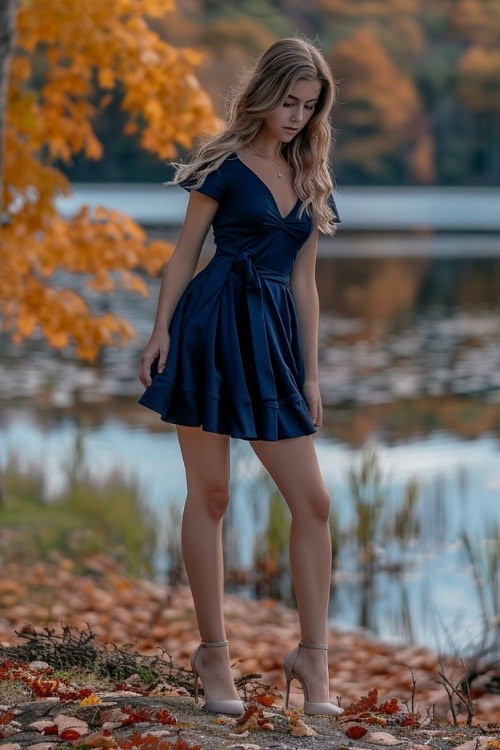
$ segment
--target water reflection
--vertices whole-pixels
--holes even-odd
[[[414,411],[429,411],[429,398],[439,416],[441,401],[459,403],[462,396],[474,396],[484,403],[486,413],[484,428],[494,428],[493,414],[500,399],[500,324],[499,307],[500,259],[358,258],[319,258],[317,277],[321,306],[319,337],[319,372],[323,406],[339,406],[355,409],[368,405],[414,404]],[[150,299],[119,292],[108,298],[84,291],[95,314],[110,310],[129,319],[138,330],[138,338],[126,351],[108,348],[93,366],[73,361],[71,348],[62,352],[48,351],[41,335],[17,348],[3,335],[0,339],[0,391],[2,399],[29,398],[41,404],[64,408],[78,408],[78,404],[107,403],[119,397],[138,397],[143,389],[137,377],[139,355],[150,333],[159,291],[159,278],[149,281]],[[80,292],[83,281],[60,275],[56,283],[69,285]]]

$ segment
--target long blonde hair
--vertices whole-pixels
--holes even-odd
[[[289,142],[283,145],[282,154],[294,170],[294,188],[302,204],[299,217],[307,210],[323,234],[336,235],[336,224],[331,222],[339,218],[329,206],[328,199],[334,187],[328,164],[333,154],[334,140],[330,119],[331,112],[336,98],[337,88],[329,66],[321,52],[312,42],[296,36],[281,39],[273,43],[259,58],[253,70],[248,70],[243,88],[228,100],[227,126],[217,135],[205,136],[194,157],[190,163],[170,162],[176,169],[173,180],[163,184],[173,185],[179,182],[197,180],[192,189],[201,186],[207,174],[218,167],[230,153],[239,151],[253,140],[260,128],[265,114],[283,104],[292,87],[298,79],[317,80],[321,81],[321,89],[313,114],[303,129]]]

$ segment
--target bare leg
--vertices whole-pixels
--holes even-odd
[[[329,525],[330,497],[321,475],[312,435],[277,441],[250,441],[252,448],[273,479],[288,505],[292,515],[290,539],[290,566],[297,601],[302,640],[319,644],[327,644],[327,624],[332,562],[332,551]],[[328,652],[320,649],[301,648],[296,666],[308,681],[310,701],[325,702],[329,701]]]
[[[229,485],[230,463],[229,436],[205,431],[198,427],[175,426],[185,467],[188,491],[182,519],[181,538],[183,558],[192,594],[202,641],[217,641],[226,640],[223,611],[224,581],[222,539],[223,517],[229,502]],[[215,648],[202,648],[197,659],[204,688],[212,700],[239,699],[230,667],[228,646]]]

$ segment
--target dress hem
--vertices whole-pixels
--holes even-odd
[[[181,389],[174,399],[170,390],[170,399],[152,398],[150,393],[146,392],[137,403],[158,413],[162,421],[183,426],[201,427],[203,431],[227,435],[234,438],[248,440],[262,440],[270,442],[315,434],[317,430],[312,423],[305,400],[298,394],[294,401],[291,397],[279,400],[284,402],[281,407],[271,406],[262,403],[262,410],[257,412],[257,423],[255,419],[255,409],[235,409],[233,416],[228,415],[227,408],[220,410],[219,403],[222,399],[205,395],[203,399],[203,419],[200,415],[199,399],[190,397],[194,393],[199,393],[199,391]],[[247,406],[252,402],[237,402],[242,406]],[[259,426],[258,434],[253,428]],[[209,407],[209,402],[213,402],[213,407]],[[189,413],[192,418],[186,417]]]

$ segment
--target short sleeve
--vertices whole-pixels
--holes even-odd
[[[332,210],[334,212],[335,216],[332,221],[334,223],[341,223],[342,221],[340,218],[335,202],[333,195],[333,191],[328,198],[327,201],[329,206]]]
[[[227,185],[226,172],[224,168],[225,160],[220,166],[207,174],[201,186],[195,189],[198,191],[205,194],[217,201],[220,202],[226,190]],[[186,190],[191,192],[197,180],[193,178],[188,181],[182,181],[178,184]]]

